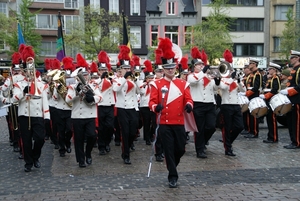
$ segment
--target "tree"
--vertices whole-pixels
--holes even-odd
[[[300,30],[299,25],[299,21],[296,20],[294,16],[293,10],[290,8],[286,14],[287,20],[287,21],[285,24],[285,28],[282,33],[282,35],[280,38],[280,46],[279,48],[280,52],[280,56],[283,61],[287,61],[289,60],[290,50],[295,49],[295,50],[299,50],[300,49],[299,38],[299,34]]]
[[[112,53],[116,53],[119,51],[118,46],[122,38],[122,33],[120,33],[122,26],[122,17],[114,13],[109,13],[101,8],[97,9],[87,6],[82,9],[81,13],[84,13],[84,18],[81,18],[79,21],[75,22],[71,25],[70,34],[65,34],[65,43],[67,47],[72,47],[83,53],[87,59],[96,60],[98,53],[102,50]],[[66,48],[66,54],[69,55],[68,48]]]
[[[208,17],[202,21],[203,22],[192,27],[189,31],[193,33],[192,36],[192,43],[184,47],[184,49],[190,49],[194,46],[198,46],[199,50],[204,49],[208,56],[208,60],[211,65],[215,64],[217,58],[221,58],[223,53],[226,48],[232,50],[233,42],[232,42],[229,28],[232,24],[233,18],[230,18],[227,14],[229,7],[224,0],[216,0],[212,2],[214,3],[209,4],[211,11]]]
[[[17,20],[18,20],[21,26],[23,35],[26,43],[26,45],[31,45],[34,49],[36,55],[39,55],[41,48],[41,42],[42,38],[40,34],[39,34],[34,30],[36,26],[35,19],[36,14],[40,12],[40,10],[39,10],[35,12],[31,13],[28,8],[32,5],[33,1],[34,0],[22,0],[22,2],[19,7],[19,13],[13,10],[10,10],[10,14],[9,18],[7,18],[9,24],[5,27],[6,31],[7,34],[3,37],[7,45],[10,46],[10,51],[7,53],[11,54],[14,52],[18,51],[18,39],[17,24]]]

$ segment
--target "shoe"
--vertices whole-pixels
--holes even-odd
[[[10,146],[13,146],[14,144],[14,142],[12,141],[10,141]]]
[[[274,141],[270,140],[266,139],[268,140],[263,140],[263,143],[278,143],[278,141]]]
[[[65,153],[60,153],[60,157],[65,157]]]
[[[177,182],[174,178],[173,180],[170,180],[169,183],[169,188],[177,188]]]
[[[26,172],[31,172],[31,168],[29,168],[25,167],[24,170]]]
[[[59,149],[59,145],[57,143],[54,148],[55,149]]]
[[[291,144],[288,145],[285,145],[284,148],[289,149],[295,149],[300,148],[295,145]]]
[[[164,153],[162,153],[161,156],[163,158],[165,158]]]
[[[198,152],[197,154],[197,158],[207,158],[206,154],[203,152]]]
[[[161,155],[157,155],[156,157],[156,161],[159,162],[163,162],[164,161]]]
[[[92,158],[86,158],[86,163],[89,165],[93,164],[92,163]]]
[[[85,168],[86,166],[86,164],[84,163],[79,163],[79,167],[81,168]]]
[[[15,147],[13,150],[13,152],[19,152],[20,150],[20,148],[19,147]]]
[[[146,145],[151,145],[151,142],[150,141],[146,141]]]
[[[129,158],[125,158],[124,160],[124,164],[131,164],[131,162]]]
[[[38,161],[40,160],[34,160],[34,167],[36,168],[40,168],[41,166],[40,162]]]
[[[106,151],[104,149],[100,149],[102,150],[99,150],[99,155],[106,155]]]
[[[250,134],[243,136],[246,138],[258,138],[258,135]]]
[[[66,150],[67,153],[71,153],[72,150],[71,147],[68,147]]]
[[[45,138],[45,140],[49,140],[49,136],[45,136],[44,140]]]
[[[120,146],[120,142],[115,142],[115,146]]]
[[[21,154],[18,156],[18,159],[24,159],[23,154],[19,153]]]
[[[225,151],[225,155],[232,156],[237,156],[231,151]]]
[[[131,150],[134,151],[135,151],[135,145],[133,143],[130,147]]]
[[[111,150],[109,145],[108,144],[105,148],[106,153],[107,152],[111,152],[109,151]]]
[[[248,135],[250,133],[246,130],[244,130],[239,133],[242,135]]]
[[[223,143],[223,140],[222,139],[218,139],[220,140],[218,141]]]

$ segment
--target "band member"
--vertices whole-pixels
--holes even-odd
[[[184,116],[183,114],[185,111],[189,113],[192,112],[193,106],[193,101],[191,96],[189,87],[187,82],[181,79],[177,79],[175,76],[176,68],[176,64],[174,61],[175,54],[172,50],[172,43],[169,38],[160,38],[159,47],[162,49],[163,53],[162,61],[164,70],[165,77],[156,81],[151,84],[151,91],[149,105],[150,109],[156,112],[159,125],[159,135],[161,135],[167,168],[169,172],[168,176],[169,186],[171,188],[176,188],[177,186],[178,175],[177,168],[181,158],[185,152],[185,145],[186,141],[184,123]]]
[[[196,153],[198,158],[207,158],[205,150],[205,146],[215,131],[216,119],[215,104],[216,104],[215,100],[214,93],[217,89],[217,87],[214,79],[207,75],[206,72],[210,66],[206,65],[207,59],[206,54],[203,54],[203,59],[201,53],[196,46],[191,50],[191,54],[193,58],[192,63],[194,70],[194,72],[189,75],[187,80],[190,84],[190,88],[192,96],[194,103],[194,107],[193,112],[198,131],[199,132],[195,132],[195,145]]]
[[[299,126],[300,118],[300,52],[292,50],[291,49],[290,62],[290,63],[293,67],[291,71],[291,75],[288,79],[290,80],[287,84],[287,88],[280,91],[281,94],[286,95],[287,95],[293,105],[291,112],[287,113],[287,118],[288,126],[291,142],[291,144],[283,146],[285,147],[283,148],[289,149],[293,149],[300,148],[300,130]]]
[[[250,76],[249,74],[246,80],[246,84],[247,90],[245,94],[245,92],[241,92],[240,95],[246,95],[248,98],[250,102],[252,98],[259,97],[260,90],[262,86],[262,77],[258,70],[259,59],[250,58],[249,63],[249,67],[251,71],[251,72]],[[253,115],[249,115],[249,134],[244,136],[246,137],[244,138],[258,138],[259,131],[259,127],[258,120]]]
[[[241,133],[241,134],[246,135],[250,134],[249,133],[249,127],[250,115],[251,115],[248,109],[247,111],[243,112],[243,121],[244,129]],[[248,75],[250,75],[251,72],[249,67],[249,63],[244,63],[244,67],[243,70],[244,76],[241,81],[243,82],[246,87],[246,82]]]
[[[290,69],[286,68],[287,69],[282,70],[280,79],[281,85],[281,89],[285,89],[287,87],[286,85],[288,82],[289,81],[288,78],[290,75]]]
[[[60,157],[65,157],[65,153],[71,153],[71,140],[73,132],[72,133],[71,116],[71,112],[72,104],[66,102],[65,100],[68,89],[67,82],[66,84],[66,79],[69,79],[72,71],[73,69],[73,63],[72,65],[73,58],[69,57],[65,57],[62,61],[64,66],[64,70],[57,72],[53,78],[54,83],[55,81],[55,86],[54,88],[52,97],[55,103],[56,112],[57,116],[56,117],[55,116],[57,125],[58,133],[58,137],[59,151]]]
[[[125,164],[131,164],[130,155],[130,147],[133,143],[136,136],[136,132],[138,127],[138,118],[136,109],[138,108],[137,95],[139,92],[139,88],[136,83],[131,67],[130,62],[130,56],[129,58],[130,49],[124,45],[119,46],[120,50],[119,57],[118,55],[120,67],[123,77],[116,79],[113,83],[113,89],[116,93],[116,105],[121,134],[122,152],[121,156]]]
[[[31,46],[26,46],[23,51],[22,54],[23,61],[26,61],[27,67],[27,81],[23,80],[14,84],[14,87],[12,100],[19,103],[18,111],[20,128],[21,136],[23,144],[23,150],[25,165],[24,172],[30,172],[32,167],[40,168],[41,166],[39,159],[41,155],[41,150],[44,144],[45,133],[44,120],[50,118],[48,102],[47,93],[44,86],[47,86],[38,81],[35,75],[34,52]]]
[[[92,158],[91,153],[93,148],[96,141],[96,127],[97,107],[97,103],[102,100],[102,98],[99,90],[93,91],[88,83],[89,74],[86,69],[88,65],[84,58],[79,54],[77,54],[77,68],[71,75],[71,77],[75,77],[78,79],[78,83],[72,84],[68,87],[68,91],[66,97],[66,103],[71,104],[72,102],[72,107],[71,118],[73,127],[74,137],[74,141],[76,160],[79,164],[79,167],[83,168],[86,167],[85,161],[88,165],[92,164]],[[84,150],[84,142],[86,138],[86,146]]]
[[[104,155],[110,151],[110,144],[114,131],[114,111],[115,99],[113,89],[112,80],[115,74],[112,72],[107,53],[105,51],[101,51],[98,55],[99,68],[98,68],[101,79],[100,78],[99,89],[103,98],[102,102],[98,103],[98,147],[100,155]]]
[[[278,131],[277,124],[276,115],[272,110],[269,103],[270,99],[280,91],[280,79],[278,75],[279,70],[280,72],[281,67],[280,65],[270,62],[269,61],[269,65],[268,72],[269,78],[266,83],[264,90],[264,94],[259,94],[261,98],[266,100],[266,103],[268,107],[268,112],[266,116],[267,123],[268,129],[267,139],[262,141],[265,143],[274,143],[278,142]]]

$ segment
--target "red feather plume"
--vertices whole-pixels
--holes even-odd
[[[90,71],[91,73],[98,72],[98,68],[96,63],[94,62],[92,62],[90,66]]]
[[[201,60],[203,61],[204,65],[207,65],[208,57],[204,49],[202,49],[201,56],[202,59]]]
[[[109,61],[109,59],[107,53],[104,51],[100,51],[98,55],[98,62],[101,63],[108,63]]]
[[[16,52],[14,52],[12,56],[12,64],[20,64],[21,57],[20,53]]]
[[[41,74],[39,70],[36,70],[36,78],[38,78]]]
[[[140,58],[138,56],[134,55],[132,57],[132,61],[134,62],[134,66],[141,66],[140,62]]]
[[[107,63],[106,66],[108,70],[109,73],[111,70],[111,64],[109,63]]]
[[[73,64],[73,58],[71,57],[64,57],[62,61],[64,65],[64,69],[67,70],[73,71],[75,66]]]
[[[51,62],[50,64],[51,60],[47,58],[45,59],[44,60],[45,69],[48,70],[46,71],[51,70]]]
[[[156,49],[155,52],[155,64],[157,65],[161,65],[162,63],[161,58],[163,55],[162,50],[160,49]]]
[[[127,45],[120,45],[119,47],[120,51],[118,57],[119,60],[130,60],[130,55],[129,57],[130,49]]]
[[[191,50],[191,55],[193,59],[202,59],[202,58],[201,55],[202,57],[201,53],[197,47],[193,47]]]
[[[33,50],[33,47],[31,46],[25,46],[22,52],[22,59],[25,63],[28,57],[30,57],[34,58],[35,54]]]
[[[182,57],[180,63],[183,70],[188,69],[188,58],[184,57]]]
[[[87,69],[89,66],[85,59],[83,57],[79,52],[76,56],[77,63],[77,67],[83,67]]]
[[[21,55],[23,51],[26,46],[24,45],[26,44],[20,44],[18,51]]]
[[[52,70],[57,69],[61,69],[61,63],[58,59],[54,58],[56,59],[53,59],[51,63],[52,67]]]
[[[224,60],[230,63],[234,62],[233,61],[233,55],[229,49],[226,49],[223,54],[223,58],[226,59]]]
[[[146,67],[144,70],[144,72],[153,72],[153,70],[152,65],[150,60],[146,60],[145,59],[144,64]]]
[[[172,43],[170,39],[168,38],[159,38],[160,42],[159,41],[158,49],[161,49],[163,53],[163,57],[166,59],[171,59],[175,57],[175,54],[172,49],[173,44]]]

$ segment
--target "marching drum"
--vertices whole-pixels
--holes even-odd
[[[292,105],[288,97],[280,93],[275,95],[271,98],[269,103],[271,108],[276,115],[281,116],[285,114],[291,110],[292,106]]]
[[[268,110],[268,108],[264,100],[259,97],[257,97],[252,99],[251,99],[249,103],[249,110],[251,114],[252,115],[257,118],[261,117],[267,114]]]
[[[246,112],[248,109],[249,99],[245,96],[240,96],[242,95],[238,96],[239,97],[239,101],[241,108],[242,113]]]

